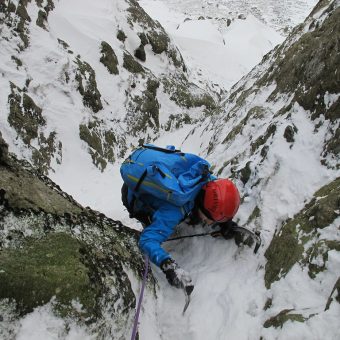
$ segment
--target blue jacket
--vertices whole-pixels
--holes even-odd
[[[158,266],[166,259],[171,257],[161,246],[162,243],[167,240],[174,231],[174,228],[189,215],[194,206],[194,201],[190,201],[183,206],[179,207],[158,199],[150,195],[140,195],[136,200],[134,204],[135,211],[141,211],[151,216],[151,224],[146,227],[141,234],[139,242],[139,246],[143,253],[147,254],[151,261]],[[130,203],[132,199],[132,193],[129,189],[128,200]]]
[[[141,216],[140,220],[146,216],[151,217],[151,223],[141,233],[139,244],[142,251],[158,266],[171,256],[160,246],[173,232],[176,225],[180,223],[194,208],[195,198],[205,183],[216,178],[209,173],[210,164],[205,160],[194,154],[177,152],[173,146],[168,146],[164,149],[149,145],[143,145],[132,153],[123,163],[120,170],[125,184],[128,188],[128,192],[126,205],[136,217]]]

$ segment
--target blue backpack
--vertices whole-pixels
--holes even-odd
[[[182,206],[188,202],[194,200],[201,188],[210,180],[214,178],[209,171],[210,165],[207,161],[194,154],[186,153],[176,150],[174,146],[169,146],[162,148],[149,144],[144,144],[143,146],[135,150],[123,163],[120,169],[121,175],[125,183],[133,192],[136,197],[142,194],[148,194],[177,206]]]

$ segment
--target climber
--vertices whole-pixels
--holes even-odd
[[[235,185],[228,179],[218,179],[209,172],[210,165],[207,161],[193,154],[183,153],[171,146],[164,149],[149,144],[145,144],[133,152],[124,162],[121,167],[121,174],[124,181],[122,188],[122,200],[131,217],[135,218],[141,222],[144,228],[141,234],[139,242],[140,249],[164,272],[168,281],[172,286],[184,289],[189,295],[195,287],[189,274],[181,268],[161,246],[172,234],[176,225],[188,218],[188,224],[202,223],[209,225],[217,223],[221,225],[222,236],[228,237],[228,232],[231,226],[235,224],[232,220],[239,207],[240,199],[239,193]]]

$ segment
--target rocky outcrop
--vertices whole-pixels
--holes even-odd
[[[103,107],[101,100],[101,95],[97,87],[96,77],[95,72],[88,62],[82,61],[78,56],[76,60],[77,68],[77,72],[75,78],[78,84],[78,88],[77,88],[79,92],[82,96],[84,105],[92,109],[95,113],[102,109]]]
[[[119,75],[118,64],[118,60],[116,55],[112,48],[107,42],[103,41],[101,44],[101,51],[102,55],[100,59],[100,60],[104,65],[108,69],[109,73],[117,75],[118,73]]]
[[[97,333],[125,334],[126,330],[130,329],[136,300],[130,284],[131,272],[137,279],[142,275],[143,262],[137,246],[138,233],[123,226],[120,222],[112,220],[88,208],[82,207],[47,177],[40,175],[27,163],[18,160],[12,155],[8,156],[6,144],[0,136],[0,277],[1,281],[0,292],[0,299],[6,299],[14,303],[13,313],[19,317],[48,302],[52,303],[55,313],[60,316],[74,319],[81,323],[91,324],[93,331]],[[110,322],[106,321],[107,312],[110,317]],[[150,277],[149,286],[154,284]],[[128,277],[127,270],[131,271]]]
[[[315,278],[318,273],[326,269],[328,258],[328,253],[333,250],[340,251],[340,242],[336,240],[324,239],[320,236],[321,230],[331,225],[340,215],[340,178],[339,178],[319,190],[314,194],[314,198],[307,204],[305,208],[291,219],[287,221],[273,239],[265,254],[267,260],[265,276],[266,287],[269,288],[274,281],[282,278],[289,272],[293,265],[299,264],[308,268],[308,273],[311,278]],[[316,261],[317,257],[320,260]]]
[[[6,164],[8,160],[8,146],[7,144],[2,137],[1,131],[0,133],[0,164]]]
[[[184,61],[179,51],[161,25],[150,17],[135,0],[121,0],[106,4],[113,11],[112,22],[112,32],[106,37],[107,41],[97,40],[90,36],[88,51],[81,55],[73,51],[81,51],[71,38],[63,35],[54,24],[49,25],[49,13],[54,10],[54,2],[50,0],[21,0],[17,3],[10,1],[3,1],[0,5],[0,21],[3,25],[0,38],[4,50],[9,51],[8,60],[4,59],[2,66],[7,70],[3,85],[10,84],[7,93],[9,107],[3,107],[7,119],[14,130],[12,143],[18,146],[15,152],[24,150],[26,158],[46,174],[63,162],[63,141],[59,139],[63,134],[60,121],[56,126],[51,126],[52,122],[56,122],[61,111],[66,110],[76,116],[80,113],[84,118],[79,123],[80,129],[73,132],[90,146],[83,149],[89,152],[94,164],[102,171],[109,163],[114,163],[122,151],[138,145],[139,140],[149,140],[159,135],[166,129],[174,129],[189,123],[195,122],[204,115],[211,115],[215,109],[218,95],[189,82]],[[37,53],[38,59],[36,67],[33,60],[21,58],[21,53],[30,43],[33,38],[32,45],[39,49]],[[155,73],[150,63],[151,57],[159,60],[159,73]],[[50,42],[51,50],[39,44],[40,37]],[[49,98],[50,90],[58,92],[58,103]],[[89,127],[97,118],[101,128],[91,129]],[[43,29],[35,29],[34,37],[29,34],[35,24]],[[172,110],[184,111],[180,114],[167,112],[170,106]],[[155,89],[150,90],[149,81],[157,85]],[[169,117],[171,113],[173,117],[166,122],[162,116]],[[50,28],[56,32],[49,33]],[[102,64],[107,71],[103,72]],[[109,79],[107,72],[112,75]]]
[[[9,109],[8,122],[15,130],[22,140],[32,152],[32,163],[38,168],[40,172],[46,174],[50,169],[52,158],[56,158],[57,162],[61,162],[62,156],[62,143],[58,140],[55,132],[53,131],[47,134],[43,131],[46,124],[46,120],[43,115],[43,111],[26,92],[27,92],[27,88],[21,89],[11,82],[11,92],[8,97]],[[38,142],[39,148],[33,146],[34,142]]]
[[[95,165],[102,171],[107,167],[108,162],[113,164],[116,158],[121,157],[125,154],[126,149],[125,145],[125,141],[122,136],[111,129],[103,122],[94,117],[86,124],[81,124],[79,127],[79,133],[80,139],[87,143],[89,152],[91,156],[94,165]]]

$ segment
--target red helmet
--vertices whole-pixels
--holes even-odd
[[[202,189],[204,195],[202,200],[201,209],[203,213],[213,220],[217,222],[224,222],[234,217],[238,210],[240,203],[240,196],[238,190],[234,184],[228,179],[219,179],[212,181],[208,182]]]

